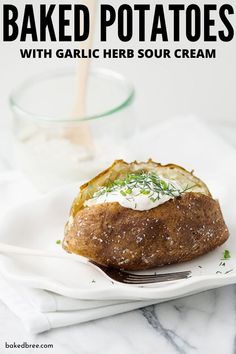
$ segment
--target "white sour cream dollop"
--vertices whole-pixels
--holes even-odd
[[[141,211],[149,210],[158,206],[164,203],[173,198],[180,196],[183,189],[177,182],[173,180],[169,180],[160,176],[160,180],[167,184],[170,191],[171,188],[171,193],[165,191],[157,193],[151,188],[148,194],[141,193],[143,186],[135,187],[129,189],[129,185],[127,186],[116,186],[115,190],[110,191],[105,193],[95,193],[93,197],[85,202],[84,206],[90,207],[94,205],[105,203],[117,202],[123,207]],[[130,190],[128,194],[124,194],[123,191],[128,190],[126,189]],[[153,186],[150,181],[149,185]],[[100,190],[102,190],[103,186]]]

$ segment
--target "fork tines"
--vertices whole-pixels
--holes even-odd
[[[132,284],[144,284],[162,282],[169,281],[173,281],[181,279],[189,278],[191,276],[191,272],[189,271],[183,271],[181,272],[180,272],[156,274],[150,275],[152,274],[145,275],[130,273],[122,272],[122,280],[120,279],[121,282]]]

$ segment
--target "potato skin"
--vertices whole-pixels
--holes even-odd
[[[138,211],[122,207],[117,203],[104,203],[81,209],[75,216],[73,220],[66,225],[63,247],[67,251],[84,256],[100,264],[126,270],[141,270],[191,260],[212,250],[226,241],[230,233],[225,224],[218,201],[200,193],[189,192],[147,211]]]

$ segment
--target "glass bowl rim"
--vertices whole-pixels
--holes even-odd
[[[133,84],[123,75],[115,71],[108,69],[104,68],[100,68],[92,69],[90,73],[95,76],[99,76],[108,77],[114,80],[118,81],[124,85],[128,88],[128,92],[125,99],[124,99],[118,104],[112,108],[101,113],[93,115],[81,117],[69,118],[65,116],[59,119],[52,119],[52,116],[48,115],[39,115],[35,113],[32,113],[26,110],[20,105],[17,102],[17,98],[21,91],[26,89],[36,82],[41,81],[52,78],[52,79],[57,76],[62,76],[75,74],[75,68],[71,67],[65,67],[62,69],[55,69],[31,76],[30,78],[24,81],[19,85],[11,92],[9,96],[9,100],[10,106],[13,112],[22,117],[34,120],[56,123],[67,123],[80,122],[92,120],[105,117],[113,114],[129,106],[132,102],[134,98],[135,94],[135,90]]]

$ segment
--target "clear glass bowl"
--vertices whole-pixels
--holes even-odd
[[[78,117],[73,116],[73,108],[75,104],[76,80],[75,70],[69,68],[35,76],[18,87],[10,96],[10,103],[13,114],[13,127],[16,140],[16,160],[19,167],[30,177],[40,190],[46,191],[61,185],[91,178],[114,160],[121,158],[125,155],[125,142],[132,136],[135,127],[132,106],[134,95],[134,87],[121,74],[105,69],[98,69],[91,72],[88,81],[86,101],[86,115]]]

